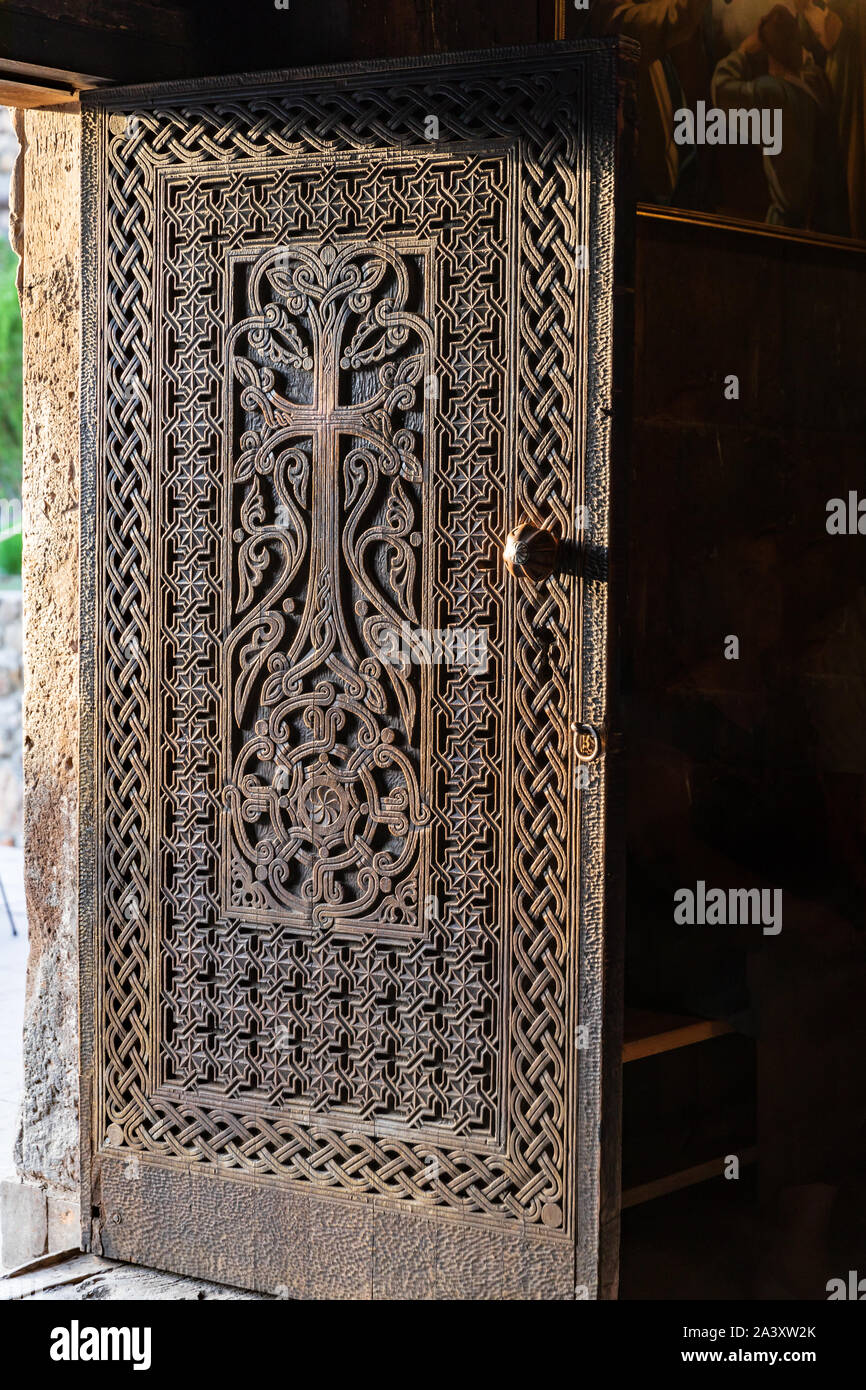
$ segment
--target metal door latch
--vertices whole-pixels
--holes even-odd
[[[574,736],[574,751],[579,762],[584,763],[592,762],[598,757],[602,747],[602,738],[598,730],[592,724],[572,722],[570,726]]]

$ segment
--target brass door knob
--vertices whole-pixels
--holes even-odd
[[[537,582],[553,573],[557,562],[559,543],[553,532],[525,523],[518,526],[508,534],[503,551],[503,559],[507,570],[512,576]]]

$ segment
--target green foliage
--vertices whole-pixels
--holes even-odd
[[[22,333],[20,312],[15,282],[18,262],[5,237],[0,234],[0,497],[8,499],[21,497],[22,441]]]
[[[0,542],[0,575],[20,575],[21,571],[22,551],[22,533],[20,529],[7,535]]]

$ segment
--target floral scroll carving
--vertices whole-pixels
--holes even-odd
[[[330,243],[272,248],[251,263],[241,262],[247,308],[226,337],[226,373],[232,378],[231,549],[226,567],[232,632],[226,647],[229,776],[226,785],[225,911],[255,918],[275,914],[297,927],[418,929],[430,811],[425,802],[420,731],[424,676],[383,657],[402,624],[421,622],[424,382],[431,368],[432,328],[411,306],[423,293],[423,255],[402,254],[392,246]]]

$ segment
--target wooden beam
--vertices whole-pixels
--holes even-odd
[[[75,99],[76,93],[72,87],[51,87],[39,86],[9,77],[0,70],[0,104],[8,107],[28,109],[39,108],[66,103]]]
[[[207,46],[198,41],[198,18],[183,7],[154,5],[137,0],[120,0],[109,5],[100,0],[13,0],[0,6],[0,68],[21,65],[54,73],[58,81],[74,90],[94,83],[77,80],[85,73],[96,79],[131,82],[191,75],[207,67]]]
[[[74,72],[18,61],[6,56],[0,56],[0,75],[4,80],[28,83],[38,87],[82,90],[104,85],[107,79],[91,73]]]

